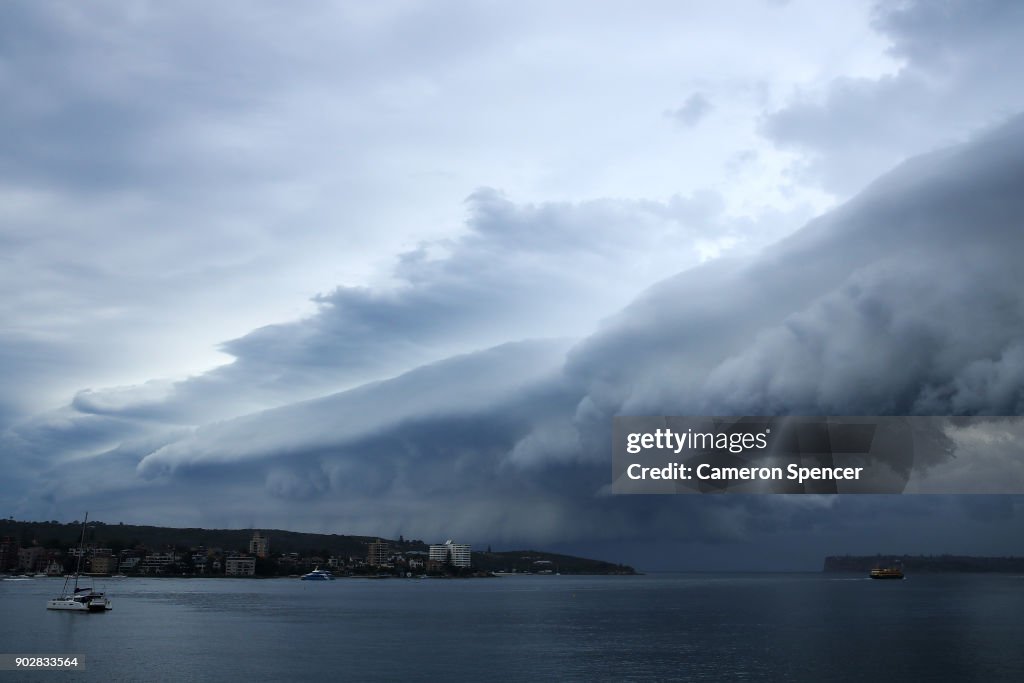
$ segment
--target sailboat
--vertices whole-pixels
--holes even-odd
[[[78,583],[80,572],[82,557],[84,553],[84,540],[88,513],[86,512],[83,523],[78,555],[75,569],[73,590],[70,594],[67,590],[70,576],[66,576],[60,597],[52,599],[47,602],[47,609],[86,612],[102,612],[112,609],[112,604],[104,593],[95,591],[90,587],[79,588]]]

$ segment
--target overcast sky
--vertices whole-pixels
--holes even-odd
[[[1024,278],[1019,273],[1024,205],[1024,6],[1013,2],[810,2],[308,3],[298,10],[275,3],[25,2],[0,6],[0,514],[24,519],[80,518],[172,525],[272,527],[562,549],[655,567],[816,568],[824,552],[1024,553],[1024,498],[1002,497],[611,497],[609,419],[615,414],[1024,414]]]

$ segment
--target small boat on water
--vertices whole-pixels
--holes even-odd
[[[892,566],[890,567],[877,567],[871,570],[869,575],[871,579],[904,579],[904,574],[901,567],[897,566]]]
[[[335,578],[328,570],[322,570],[317,567],[311,572],[300,577],[303,581],[322,581],[335,580]]]
[[[73,590],[70,594],[67,590],[70,576],[66,576],[61,596],[48,601],[46,608],[50,610],[85,612],[104,612],[112,609],[112,604],[103,592],[94,591],[91,587],[79,588],[78,583],[81,561],[83,554],[85,533],[88,513],[86,513],[81,536],[74,580]]]
[[[94,591],[91,587],[79,588],[75,587],[73,594],[49,600],[46,609],[55,610],[95,612],[102,612],[112,609],[111,601],[105,597],[104,593]]]

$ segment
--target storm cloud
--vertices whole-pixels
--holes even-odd
[[[217,482],[249,488],[277,512],[300,502],[305,511],[288,513],[307,526],[328,515],[374,533],[442,534],[444,529],[473,539],[538,539],[544,543],[665,538],[687,543],[756,542],[763,535],[833,524],[863,503],[845,500],[745,500],[706,504],[654,497],[610,496],[608,466],[610,417],[617,414],[1010,414],[1021,409],[1020,385],[1001,378],[1019,373],[1019,341],[1024,330],[1024,284],[1016,258],[1024,251],[1018,217],[1024,213],[1024,118],[1019,118],[969,144],[913,160],[879,179],[859,197],[754,257],[706,263],[656,285],[581,342],[503,346],[425,366],[391,380],[218,423],[208,424],[137,456],[134,478],[156,499],[209,489]],[[90,467],[104,468],[107,460],[123,461],[123,448],[88,457]],[[18,431],[23,440],[39,440],[54,427]],[[71,481],[48,493],[48,498],[67,498]],[[675,522],[684,511],[702,522],[681,527]],[[947,462],[941,438],[936,440],[935,462]],[[215,517],[217,513],[197,500],[197,515]],[[1009,522],[1022,523],[1013,502]]]
[[[393,285],[384,287],[340,287],[316,297],[317,313],[299,321],[262,327],[221,346],[235,361],[215,370],[179,382],[151,382],[140,386],[78,392],[73,403],[76,410],[95,414],[156,417],[192,425],[216,417],[233,417],[259,408],[312,397],[411,370],[421,364],[523,338],[575,336],[628,302],[630,295],[666,275],[699,263],[717,243],[738,251],[754,249],[763,238],[755,224],[725,219],[721,197],[712,192],[673,197],[666,202],[605,200],[582,203],[516,204],[494,189],[481,188],[467,198],[467,231],[457,238],[423,243],[399,256],[392,273]]]
[[[1024,104],[1019,95],[1019,10],[1014,4],[912,2],[894,6],[770,4],[731,13],[697,7],[647,12],[572,6],[493,9],[342,8],[301,16],[260,5],[239,28],[236,8],[141,8],[11,5],[0,23],[0,79],[20,94],[0,114],[9,131],[0,168],[0,365],[0,499],[12,516],[73,519],[83,508],[102,519],[161,524],[269,527],[554,548],[655,567],[815,569],[823,553],[1024,553],[1024,504],[1019,496],[617,496],[610,493],[610,427],[615,414],[991,415],[1024,413],[1024,229]],[[934,470],[980,492],[965,454],[995,462],[1006,453],[971,432],[943,426],[917,436]]]

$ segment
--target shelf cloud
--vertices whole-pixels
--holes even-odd
[[[257,2],[238,28],[235,7],[150,7],[127,13],[114,3],[84,12],[73,3],[10,6],[0,24],[0,82],[19,95],[0,110],[5,152],[0,161],[0,500],[10,516],[48,519],[86,509],[105,521],[295,529],[553,548],[652,567],[808,569],[828,553],[919,552],[1024,554],[1024,499],[1020,496],[625,496],[610,494],[611,417],[618,415],[1024,415],[1024,125],[1017,4],[908,2],[894,5],[767,3],[738,12],[668,3],[647,12],[569,3],[493,8],[337,7],[299,15]],[[971,491],[983,490],[964,454],[997,462],[1003,453],[969,429],[916,433],[920,452]]]
[[[509,343],[425,365],[389,380],[155,437],[149,452],[125,446],[159,424],[163,387],[137,397],[138,413],[128,406],[70,410],[63,419],[20,426],[5,435],[42,450],[66,443],[120,445],[42,468],[51,501],[76,491],[76,466],[112,472],[89,496],[99,500],[131,479],[150,498],[186,500],[201,514],[216,518],[219,504],[207,498],[220,485],[245,490],[272,511],[302,504],[288,515],[308,525],[327,516],[376,533],[439,533],[446,527],[465,537],[576,542],[665,537],[688,542],[724,543],[834,523],[852,524],[844,516],[863,505],[845,498],[827,502],[766,499],[699,503],[654,497],[640,499],[608,495],[609,418],[618,414],[1015,414],[1022,407],[1020,340],[1024,331],[1024,286],[1017,258],[1024,249],[1018,223],[1024,209],[1024,118],[1018,118],[970,143],[912,160],[879,179],[860,196],[771,247],[746,259],[723,259],[687,270],[650,288],[584,340]],[[935,435],[935,462],[948,460],[951,446]],[[1020,526],[1019,501],[1009,506],[1005,523]],[[696,515],[700,524],[678,527],[680,511]],[[894,507],[924,505],[909,498]]]

